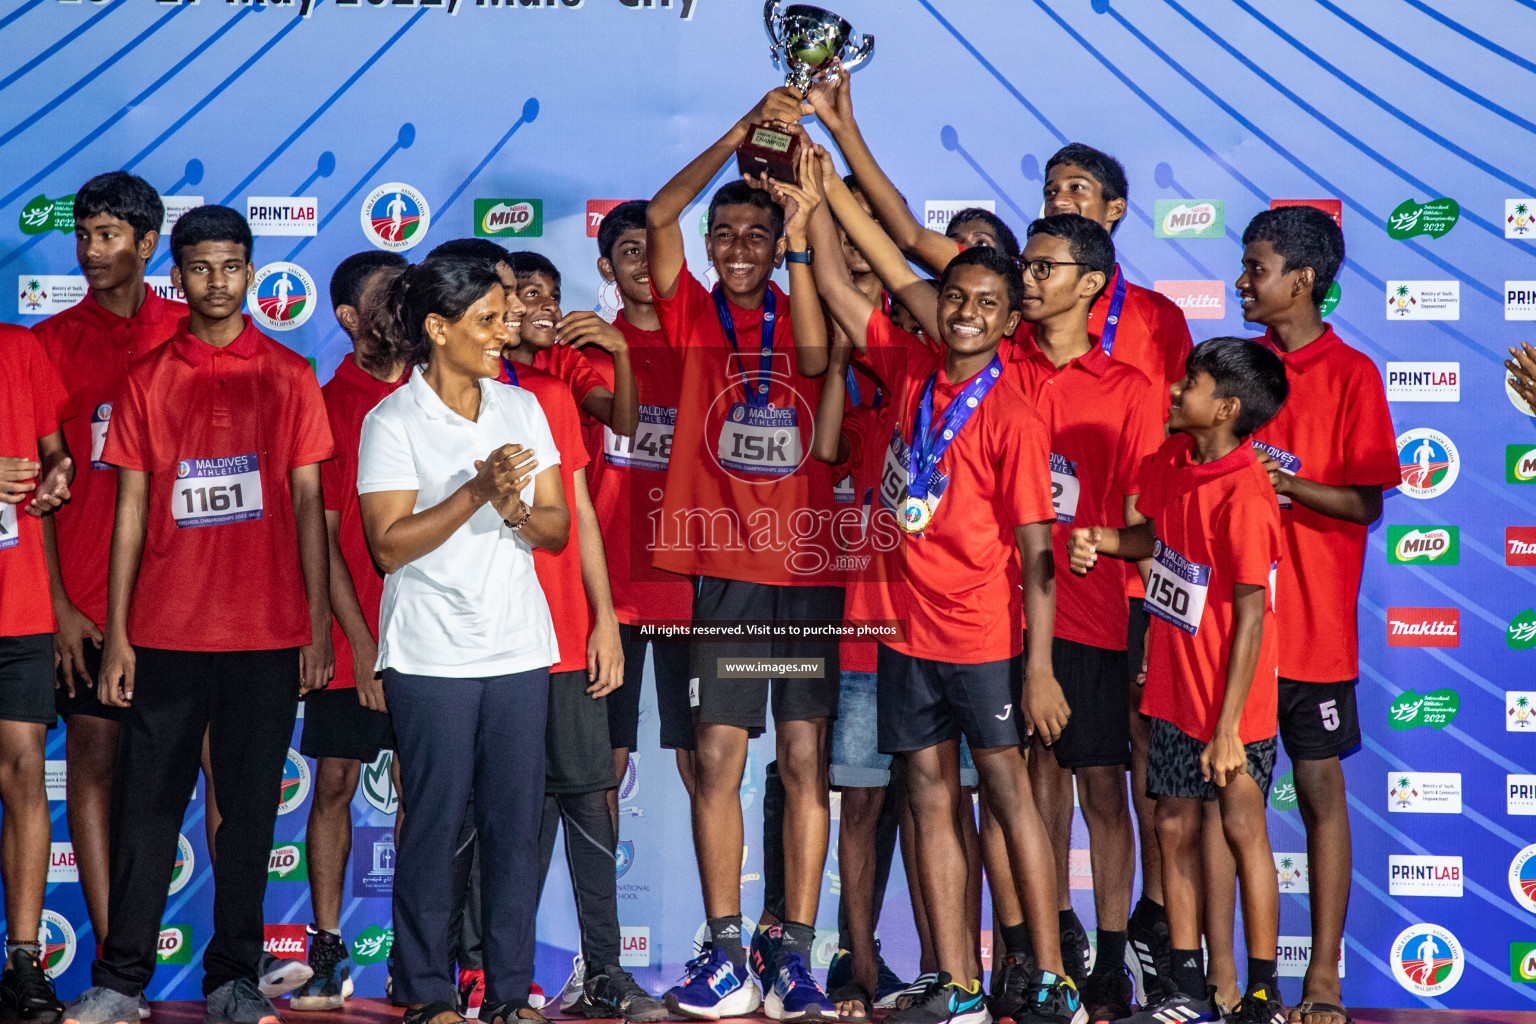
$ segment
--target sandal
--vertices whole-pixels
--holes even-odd
[[[850,982],[841,986],[828,994],[829,1000],[835,1005],[845,1002],[856,1002],[862,1004],[864,1011],[854,1014],[839,1014],[839,1020],[844,1024],[867,1024],[870,1020],[870,1010],[873,1005],[873,1000],[868,990],[858,982]]]
[[[1312,1014],[1327,1014],[1339,1017],[1344,1024],[1355,1024],[1354,1020],[1343,1007],[1330,1003],[1315,1001],[1305,1001],[1292,1008],[1287,1017],[1288,1024],[1303,1024],[1307,1015]]]

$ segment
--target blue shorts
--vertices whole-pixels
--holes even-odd
[[[876,673],[844,671],[840,675],[839,714],[833,724],[830,769],[830,781],[834,787],[881,788],[889,783],[892,756],[878,751]],[[978,777],[967,742],[962,735],[960,746],[960,778],[962,787],[978,786]]]

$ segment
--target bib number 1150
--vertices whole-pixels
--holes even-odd
[[[1211,571],[1210,567],[1191,562],[1160,541],[1156,543],[1152,569],[1147,582],[1145,604],[1147,611],[1193,636],[1197,635],[1207,600]]]

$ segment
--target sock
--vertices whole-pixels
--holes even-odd
[[[1099,929],[1096,934],[1097,954],[1095,961],[1095,974],[1102,970],[1114,974],[1122,969],[1127,942],[1127,932]]]
[[[1276,959],[1260,959],[1249,956],[1248,961],[1248,987],[1247,991],[1252,992],[1255,987],[1267,987],[1269,997],[1274,998],[1276,994]]]
[[[737,967],[744,970],[746,965],[746,955],[742,943],[739,914],[708,919],[708,927],[712,946],[725,952]]]
[[[1087,935],[1084,928],[1074,909],[1069,909],[1058,912],[1060,934],[1065,935],[1074,930]]]
[[[1138,900],[1132,916],[1151,924],[1166,920],[1166,911],[1164,907],[1143,894]]]
[[[42,947],[40,942],[36,940],[28,941],[18,941],[7,938],[5,942],[5,962],[3,966],[8,970],[11,965],[11,960],[18,951],[25,951],[29,953],[32,959],[41,961]]]
[[[806,960],[809,966],[815,933],[812,926],[796,922],[784,921],[781,928],[781,950],[799,952]]]
[[[1172,957],[1172,980],[1175,991],[1195,999],[1205,999],[1207,991],[1207,985],[1203,953],[1201,949],[1184,950],[1175,948],[1171,951]]]
[[[1005,953],[1015,955],[1033,955],[1032,938],[1025,922],[1013,926],[1002,925],[1001,930]]]

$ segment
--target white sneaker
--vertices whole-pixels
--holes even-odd
[[[279,958],[267,953],[263,953],[258,966],[259,987],[262,995],[270,999],[281,997],[300,987],[313,976],[313,970],[305,960]]]
[[[570,1014],[573,1009],[584,997],[584,988],[586,977],[586,970],[583,955],[577,954],[573,959],[572,971],[560,993],[559,1000],[560,1011],[564,1014]]]

